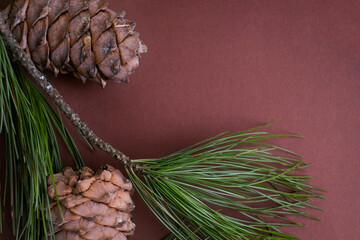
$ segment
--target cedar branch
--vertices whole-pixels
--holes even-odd
[[[235,148],[239,143],[246,144],[258,143],[264,140],[286,135],[276,135],[260,132],[253,132],[257,128],[234,134],[222,134],[163,158],[157,159],[140,159],[132,161],[118,150],[97,136],[63,99],[56,89],[50,84],[45,76],[35,66],[31,59],[20,47],[12,35],[0,12],[0,33],[5,43],[14,56],[29,73],[40,87],[45,91],[71,122],[89,141],[123,163],[135,188],[151,210],[167,228],[171,230],[176,237],[182,239],[207,239],[211,237],[215,239],[270,239],[298,239],[291,235],[281,232],[278,228],[282,226],[303,226],[286,216],[293,215],[300,215],[315,219],[301,208],[307,207],[319,209],[308,202],[309,197],[323,197],[313,191],[321,189],[305,184],[311,177],[305,176],[292,175],[289,171],[307,166],[303,161],[296,158],[271,155],[270,150],[282,150],[286,153],[293,153],[287,150],[273,146],[263,145],[263,147]],[[209,207],[208,204],[227,209],[237,210],[250,220],[237,219]],[[146,174],[143,179],[135,173],[133,168]],[[275,204],[272,206],[258,207],[258,203]],[[267,182],[272,184],[273,190],[266,184]],[[272,222],[265,222],[269,219],[277,220]]]
[[[96,135],[82,119],[81,121],[79,114],[77,114],[63,98],[53,85],[49,82],[46,76],[40,71],[36,67],[29,55],[27,55],[14,38],[8,26],[5,22],[3,15],[0,11],[0,34],[5,44],[11,52],[15,59],[19,61],[20,63],[32,77],[35,81],[37,85],[41,87],[44,91],[53,101],[60,109],[70,121],[75,128],[91,143],[95,145],[100,149],[104,151],[116,159],[122,162],[125,166],[132,167],[136,168],[136,164],[132,162],[130,158],[114,147]]]

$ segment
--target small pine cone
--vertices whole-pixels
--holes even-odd
[[[29,54],[36,65],[41,71],[48,69],[54,72],[56,77],[60,73],[65,74],[71,72],[85,83],[87,79],[98,82],[103,88],[108,80],[128,82],[130,74],[138,68],[140,59],[140,54],[147,51],[146,46],[140,41],[138,33],[134,32],[135,22],[124,19],[125,11],[117,12],[107,9],[107,3],[100,0],[14,0],[4,11],[4,16],[15,38],[23,49]]]
[[[110,166],[106,166],[98,171],[95,175],[91,168],[85,167],[78,171],[75,171],[71,168],[66,168],[60,173],[54,175],[56,189],[60,204],[60,210],[57,203],[55,191],[52,179],[48,178],[48,192],[50,200],[52,220],[54,228],[56,240],[80,240],[84,239],[93,240],[101,240],[105,239],[120,240],[126,240],[128,236],[133,235],[136,225],[132,222],[130,213],[135,206],[131,198],[133,187],[130,181],[124,177],[120,171]]]

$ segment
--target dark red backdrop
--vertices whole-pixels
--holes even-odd
[[[115,9],[126,9],[128,18],[136,21],[138,30],[149,49],[149,53],[144,55],[140,70],[132,76],[130,84],[109,83],[104,90],[92,83],[84,85],[70,75],[52,80],[65,98],[96,133],[133,158],[160,157],[225,130],[237,131],[277,119],[282,120],[267,129],[274,132],[288,132],[304,135],[305,139],[281,139],[277,143],[301,154],[312,166],[305,171],[313,177],[312,184],[327,189],[326,200],[313,199],[313,203],[323,208],[327,212],[311,212],[323,220],[319,222],[303,219],[307,227],[287,229],[305,240],[334,239],[357,239],[360,233],[360,216],[359,188],[360,160],[360,1],[345,1],[315,0],[311,1],[249,0],[120,0],[112,0],[109,5]],[[135,219],[137,225],[136,240],[158,240],[168,232],[142,202],[139,196],[135,195],[136,206]],[[82,154],[87,164],[95,169],[107,163],[120,167],[119,163],[97,150],[92,152],[73,130]],[[64,152],[64,166],[72,163]],[[1,0],[1,8],[9,1]],[[6,234],[1,239],[8,239],[10,235]]]

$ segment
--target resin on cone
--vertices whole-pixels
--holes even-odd
[[[78,171],[75,171],[71,168],[66,168],[60,173],[54,174],[54,180],[57,194],[59,198],[59,206],[56,200],[56,194],[52,179],[48,178],[48,192],[51,203],[51,212],[55,235],[55,240],[64,240],[69,239],[74,240],[78,239],[97,240],[109,239],[116,240],[126,240],[128,236],[133,235],[135,230],[135,225],[131,219],[131,212],[135,206],[131,198],[133,187],[131,182],[123,176],[119,170],[107,165],[95,174],[90,168],[85,167]]]
[[[60,73],[65,74],[71,72],[83,81],[90,80],[99,83],[103,88],[108,80],[128,82],[130,74],[138,68],[140,59],[140,54],[147,51],[146,46],[140,41],[138,33],[134,32],[135,22],[124,19],[125,11],[118,12],[107,8],[107,3],[100,0],[14,0],[4,11],[4,16],[15,38],[23,49],[29,54],[36,65],[41,71],[48,69],[54,72],[56,76]]]

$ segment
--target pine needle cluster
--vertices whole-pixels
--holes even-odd
[[[182,239],[202,240],[207,239],[227,240],[250,239],[296,239],[296,237],[282,232],[280,228],[284,226],[304,226],[288,217],[292,215],[300,215],[316,219],[306,212],[306,208],[317,208],[309,202],[309,197],[323,197],[316,192],[322,190],[305,183],[311,179],[307,176],[294,175],[291,171],[303,168],[307,166],[299,156],[285,149],[275,146],[262,143],[262,141],[285,135],[272,135],[266,132],[259,131],[255,128],[235,134],[224,133],[163,158],[133,160],[138,166],[128,169],[128,173],[136,189],[152,211],[172,233],[165,240]],[[225,208],[238,213],[235,217],[224,213]],[[140,171],[143,177],[137,176]]]
[[[48,232],[53,233],[47,187],[47,178],[62,169],[59,149],[56,134],[56,130],[61,137],[74,158],[77,167],[83,167],[82,160],[73,140],[64,126],[59,114],[54,111],[42,94],[33,83],[18,66],[10,61],[7,51],[0,37],[0,132],[5,141],[5,166],[6,171],[5,182],[2,189],[4,194],[3,206],[7,205],[5,199],[8,191],[10,199],[13,232],[17,239],[39,239]]]

